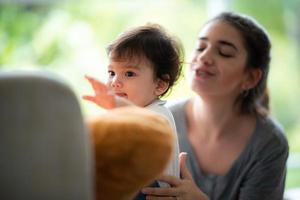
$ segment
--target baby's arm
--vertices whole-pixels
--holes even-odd
[[[85,94],[82,98],[84,99],[92,102],[103,108],[107,109],[111,109],[124,106],[133,105],[131,102],[123,98],[117,96],[111,93],[105,84],[89,76],[85,76],[85,77],[89,82],[91,84],[95,94],[94,96],[86,95]]]

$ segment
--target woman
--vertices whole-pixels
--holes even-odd
[[[269,69],[271,43],[265,31],[255,22],[247,17],[232,13],[222,13],[206,23],[199,34],[196,47],[190,66],[191,88],[196,93],[195,97],[172,104],[170,108],[174,116],[177,128],[180,150],[187,153],[181,154],[180,163],[182,179],[164,175],[160,179],[171,184],[173,188],[145,188],[141,191],[146,194],[148,199],[156,199],[213,200],[220,199],[224,200],[247,199],[260,200],[264,199],[275,200],[283,198],[286,170],[286,162],[288,155],[288,144],[282,130],[267,114],[266,82]]]

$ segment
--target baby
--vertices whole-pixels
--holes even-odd
[[[179,177],[179,164],[178,160],[179,152],[179,148],[174,120],[170,111],[164,105],[166,102],[160,99],[170,90],[181,74],[182,64],[181,60],[183,52],[180,43],[173,38],[169,36],[161,26],[154,24],[149,24],[134,28],[127,31],[118,36],[107,48],[109,60],[108,71],[108,82],[104,84],[94,78],[85,76],[92,86],[95,93],[95,96],[83,96],[84,99],[93,102],[102,107],[107,109],[111,109],[122,106],[134,105],[152,110],[164,116],[169,122],[175,134],[174,149],[172,159],[167,168],[165,169],[164,174],[171,175]],[[168,187],[168,183],[158,182],[158,187]]]

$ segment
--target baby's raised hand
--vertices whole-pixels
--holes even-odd
[[[91,77],[86,75],[85,77],[89,82],[91,84],[94,91],[94,96],[86,95],[85,94],[82,98],[84,99],[92,102],[103,108],[107,109],[111,109],[116,107],[116,102],[115,95],[114,95],[111,93],[110,92],[105,84]]]

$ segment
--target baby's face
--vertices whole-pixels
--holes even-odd
[[[127,99],[133,103],[138,106],[144,107],[151,103],[155,99],[159,96],[158,89],[158,80],[154,76],[153,68],[149,62],[145,59],[138,59],[126,60],[118,61],[120,60],[115,60],[110,57],[109,59],[108,72],[108,78],[107,85],[110,90],[116,95]]]

